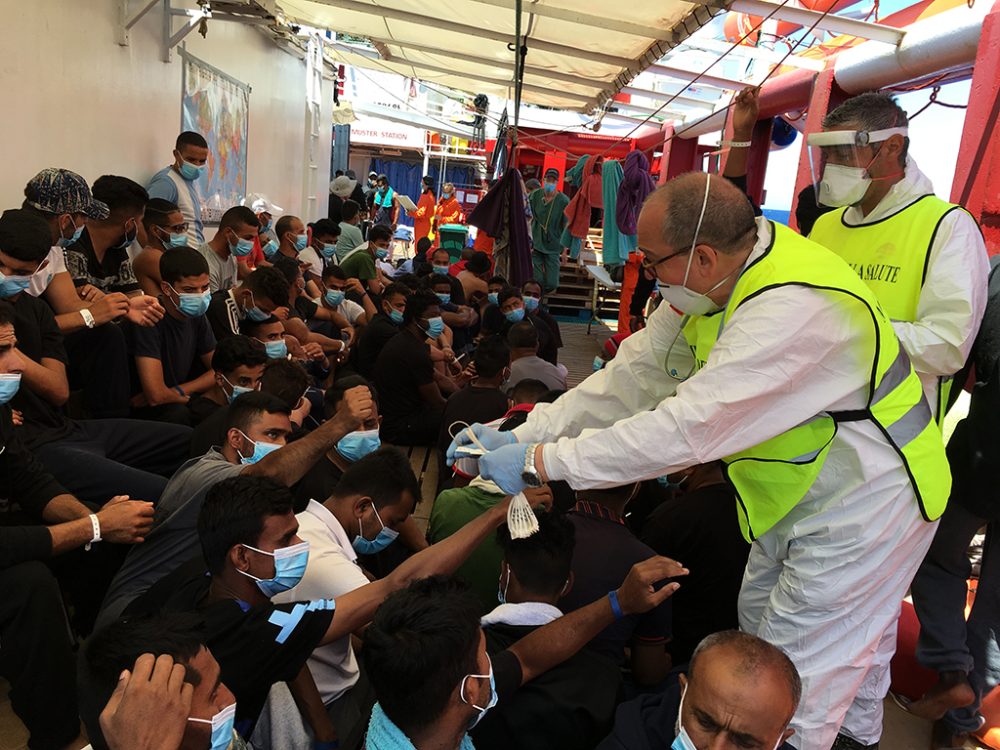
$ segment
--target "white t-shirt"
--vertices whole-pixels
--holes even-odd
[[[346,317],[349,323],[353,326],[359,318],[365,314],[365,310],[363,306],[349,299],[344,299],[336,309]],[[311,300],[317,305],[322,306],[322,302],[319,298]]]
[[[63,249],[58,246],[52,246],[48,254],[45,259],[45,266],[34,273],[31,277],[30,285],[27,290],[31,296],[38,297],[44,293],[54,276],[58,273],[67,271],[65,264]]]
[[[310,543],[309,562],[302,580],[296,587],[273,598],[276,603],[283,603],[340,597],[365,585],[369,582],[356,562],[357,558],[346,532],[333,514],[322,504],[311,499],[305,511],[297,515],[299,536]],[[349,635],[314,650],[308,664],[324,704],[329,704],[357,683],[359,670]]]
[[[222,260],[215,252],[207,242],[197,248],[206,259],[209,267],[210,283],[210,291],[214,293],[221,290],[229,290],[235,287],[238,277],[238,262],[235,256],[230,254],[227,260]]]
[[[310,272],[318,278],[321,278],[324,265],[323,260],[317,252],[310,246],[299,253],[298,260],[301,263],[308,263]]]

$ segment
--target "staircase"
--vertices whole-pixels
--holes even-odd
[[[558,316],[578,317],[583,321],[589,320],[593,301],[594,279],[585,272],[584,266],[602,263],[602,229],[591,229],[584,241],[580,257],[582,264],[571,260],[562,264],[560,271],[560,285],[556,291],[548,295],[547,302],[550,312]],[[618,318],[619,294],[609,289],[603,289],[600,297],[597,317],[615,320]]]

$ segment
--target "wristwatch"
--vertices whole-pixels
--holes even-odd
[[[538,444],[529,445],[525,458],[525,464],[521,476],[522,481],[530,488],[536,488],[541,487],[543,483],[535,465],[535,455]]]
[[[93,315],[89,309],[84,308],[79,311],[82,318],[87,328],[92,329],[96,326],[96,321]]]

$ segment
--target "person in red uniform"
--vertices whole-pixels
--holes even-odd
[[[435,212],[434,181],[430,176],[423,176],[422,181],[423,189],[415,211],[408,211],[407,215],[414,219],[414,242],[429,236]]]

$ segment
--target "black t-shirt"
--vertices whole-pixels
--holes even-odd
[[[194,559],[160,580],[127,608],[126,614],[155,614],[161,612],[196,612],[202,619],[201,637],[220,665],[222,680],[235,696],[237,729],[244,738],[249,737],[273,683],[294,679],[325,635],[334,615],[334,601],[330,599],[295,603],[252,606],[239,600],[206,601],[211,581],[202,560]]]
[[[498,686],[498,704],[482,720],[471,733],[477,750],[505,750],[516,747],[520,750],[589,750],[611,730],[621,685],[621,674],[616,664],[593,652],[583,650],[508,695],[502,694]],[[491,656],[512,653],[506,650],[520,639],[534,631],[536,627],[495,624],[484,628],[488,652]],[[497,668],[494,660],[495,680]]]
[[[167,313],[152,327],[139,326],[129,322],[126,329],[126,333],[130,354],[130,367],[132,374],[132,393],[138,393],[142,390],[134,358],[141,357],[155,359],[161,362],[164,383],[168,389],[188,381],[194,373],[204,372],[203,356],[214,351],[216,342],[208,321],[204,316],[178,319]]]
[[[535,327],[540,329],[544,327],[547,334],[544,348],[540,345],[538,356],[553,364],[558,364],[558,349],[563,346],[560,329],[557,321],[547,311],[539,309],[534,313],[529,314],[525,317],[531,322],[541,324]]]
[[[141,289],[132,267],[127,248],[109,248],[105,253],[103,259],[99,261],[93,248],[89,232],[85,229],[78,241],[65,249],[64,254],[66,267],[76,286],[90,284],[105,293],[119,292],[128,294]]]
[[[563,612],[571,612],[606,596],[608,592],[619,587],[634,564],[655,556],[655,551],[639,540],[622,521],[605,508],[594,503],[579,502],[566,516],[575,527],[576,541],[572,564],[574,583],[569,593],[558,603]],[[625,647],[633,637],[651,641],[661,641],[671,637],[671,615],[672,599],[668,599],[650,611],[641,615],[631,615],[614,622],[592,640],[589,647],[618,663],[623,659]]]
[[[233,297],[231,290],[221,290],[211,294],[211,300],[206,317],[217,342],[240,334],[240,323],[243,319],[240,309]]]
[[[205,418],[192,430],[190,456],[193,458],[202,456],[214,446],[220,446],[225,443],[227,428],[229,405],[218,408]]]
[[[377,359],[374,370],[374,380],[380,401],[380,409],[387,431],[392,432],[394,427],[403,423],[412,415],[423,410],[424,402],[418,387],[433,383],[433,366],[428,345],[407,331],[401,329],[400,334],[387,341]]]
[[[225,408],[221,405],[201,394],[194,394],[188,402],[188,409],[191,415],[191,421],[192,425],[199,425],[218,411]]]
[[[322,503],[330,496],[343,475],[343,471],[326,456],[323,456],[314,466],[310,468],[302,478],[293,488],[293,494],[295,498],[295,513],[303,512],[310,499]]]
[[[740,532],[734,491],[727,484],[716,484],[701,488],[665,502],[651,514],[641,534],[641,539],[658,554],[682,561],[690,571],[679,590],[671,599],[673,610],[673,640],[668,646],[675,665],[687,662],[698,643],[709,634],[738,627],[737,602],[750,547]]]
[[[371,378],[374,372],[376,360],[387,342],[391,339],[400,331],[400,327],[393,323],[388,316],[380,312],[374,316],[370,323],[366,325],[358,341],[356,367],[359,372],[366,377]]]
[[[307,322],[314,318],[318,309],[318,305],[307,297],[300,295],[295,300],[293,306],[296,312],[301,319]]]
[[[510,407],[507,395],[499,389],[477,387],[470,384],[449,397],[444,410],[441,433],[438,442],[442,457],[452,439],[449,429],[454,422],[461,421],[470,425],[478,422],[484,424],[504,416]]]
[[[68,364],[63,338],[50,307],[43,300],[22,292],[12,303],[14,310],[14,324],[18,348],[26,357],[39,364],[44,357]],[[64,438],[72,432],[73,424],[60,409],[33,391],[24,382],[11,402],[11,407],[23,413],[24,423],[19,429],[21,438],[29,449]]]

